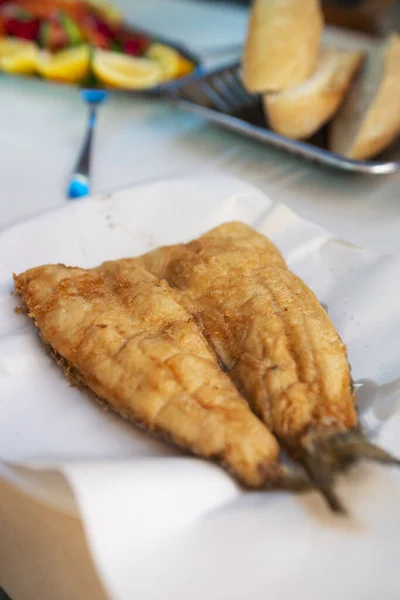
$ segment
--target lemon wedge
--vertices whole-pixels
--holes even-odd
[[[142,89],[151,87],[159,83],[163,78],[163,72],[158,62],[149,58],[133,57],[114,52],[110,52],[98,49],[94,53],[92,66],[94,74],[100,81],[108,86],[126,89]]]
[[[146,53],[146,56],[159,62],[161,68],[163,73],[163,79],[168,80],[176,78],[179,73],[181,65],[181,55],[174,49],[161,43],[152,43]]]
[[[8,73],[23,74],[30,74],[35,72],[38,53],[38,47],[32,42],[10,38],[0,38],[0,70]]]
[[[163,72],[163,80],[171,80],[188,74],[194,70],[195,66],[192,62],[185,58],[175,49],[160,43],[152,43],[146,54],[150,58],[156,60],[159,62]]]
[[[90,51],[87,45],[79,46],[59,51],[53,54],[46,51],[40,52],[37,62],[37,71],[44,77],[48,79],[60,81],[68,83],[75,83],[84,79],[87,75],[89,71],[90,59]]]

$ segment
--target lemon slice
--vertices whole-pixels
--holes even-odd
[[[84,79],[88,75],[90,60],[90,54],[89,47],[85,45],[81,46],[62,50],[53,54],[46,51],[40,52],[37,62],[37,70],[44,78],[70,83],[75,83]]]
[[[126,89],[141,89],[148,88],[159,83],[163,78],[162,70],[158,62],[147,58],[141,58],[133,57],[117,53],[100,50],[96,50],[94,54],[92,66],[94,74],[100,81],[108,86]]]
[[[10,73],[23,74],[31,74],[35,72],[38,52],[38,47],[32,42],[9,38],[0,38],[0,70]]]
[[[148,57],[159,62],[163,73],[163,79],[168,80],[176,78],[179,74],[181,66],[181,55],[174,49],[161,43],[152,43],[146,54]]]

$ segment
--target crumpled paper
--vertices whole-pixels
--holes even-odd
[[[18,302],[12,292],[11,274],[45,262],[61,262],[88,267],[110,259],[138,254],[158,245],[187,240],[224,221],[238,219],[250,223],[271,238],[282,251],[292,269],[316,291],[348,347],[354,378],[365,384],[359,389],[360,413],[364,425],[376,442],[400,456],[400,367],[399,258],[378,256],[349,244],[299,217],[282,204],[275,205],[258,190],[235,179],[219,175],[159,182],[76,203],[15,226],[0,235],[0,475],[62,510],[79,510],[98,571],[111,598],[118,600],[142,599],[241,600],[311,600],[400,598],[400,581],[396,573],[400,525],[400,472],[365,463],[339,479],[337,491],[350,513],[346,518],[332,515],[316,492],[300,496],[281,493],[245,492],[217,465],[187,456],[129,425],[69,386],[60,371],[41,346],[38,335],[27,318],[12,312]],[[66,477],[74,493],[72,499],[61,475]]]

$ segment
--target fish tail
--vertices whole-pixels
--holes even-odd
[[[389,465],[400,466],[400,460],[385,450],[370,442],[359,428],[354,430],[325,436],[318,432],[308,433],[303,442],[303,447],[299,458],[315,487],[319,489],[325,498],[329,506],[336,512],[342,513],[346,512],[333,490],[334,479],[336,474],[344,470],[361,459],[374,461]]]
[[[333,490],[333,482],[329,472],[319,467],[311,461],[303,461],[304,470],[292,468],[280,465],[273,475],[271,473],[265,478],[264,489],[283,490],[297,493],[311,491],[318,491],[322,494],[330,508],[337,513],[345,514],[346,512],[343,506]]]
[[[382,448],[370,442],[359,429],[355,430],[333,436],[330,444],[331,450],[335,455],[338,462],[345,466],[360,459],[364,459],[382,463],[387,465],[400,466],[400,459],[394,456],[390,453]]]
[[[334,477],[335,471],[332,467],[331,461],[325,459],[325,455],[320,455],[317,451],[305,449],[300,459],[312,483],[314,489],[318,490],[324,498],[330,509],[334,512],[342,515],[346,515],[347,511],[334,490]]]

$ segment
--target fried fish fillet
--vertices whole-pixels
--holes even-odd
[[[290,446],[295,446],[310,427],[336,427],[346,429],[354,427],[357,421],[346,350],[327,314],[312,291],[288,269],[281,254],[266,238],[243,223],[227,223],[187,244],[158,249],[140,258],[143,264],[159,278],[164,278],[183,293],[195,307],[197,315],[231,376],[266,424]]]
[[[279,448],[276,439],[252,412],[228,376],[221,371],[215,354],[190,313],[182,304],[179,293],[149,273],[134,260],[109,262],[91,270],[55,265],[49,265],[33,268],[15,277],[15,286],[46,343],[63,358],[74,377],[126,418],[145,425],[149,430],[163,434],[179,445],[201,456],[220,459],[244,484],[256,487],[279,479],[283,475],[278,462]]]
[[[312,291],[288,269],[282,256],[269,240],[243,223],[234,222],[222,225],[187,244],[160,248],[141,257],[141,263],[159,278],[164,278],[185,297],[205,330],[232,379],[263,421],[285,447],[299,458],[307,449],[307,468],[318,471],[312,460],[320,460],[325,448],[325,458],[330,464],[334,460],[331,450],[335,445],[336,459],[345,461],[355,451],[372,456],[373,452],[378,453],[381,461],[391,457],[354,436],[350,439],[342,436],[347,432],[357,433],[358,421],[346,349],[330,319]]]

